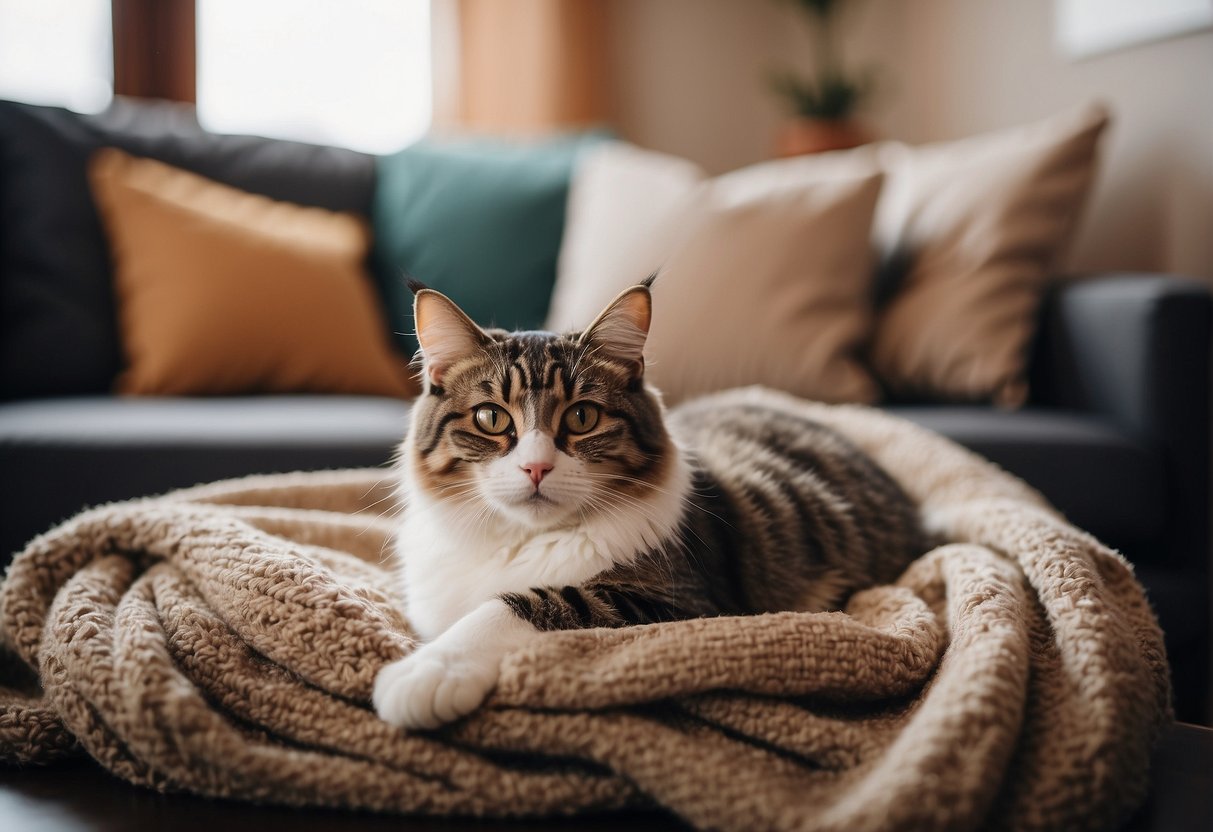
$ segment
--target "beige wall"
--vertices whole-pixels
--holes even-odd
[[[787,4],[770,0],[611,0],[614,113],[626,137],[648,147],[685,156],[716,173],[770,157],[776,129],[785,113],[781,102],[769,91],[767,79],[771,70],[808,65],[808,31],[802,19]],[[899,25],[887,25],[888,14],[874,7],[885,0],[868,0],[847,23],[857,42],[847,51],[857,64],[871,63],[891,51],[900,51]],[[885,128],[900,108],[894,105],[874,114],[876,126]],[[895,103],[888,93],[890,79],[882,77],[884,103]],[[904,16],[896,1],[891,3],[894,17]]]
[[[717,172],[761,158],[766,153],[778,115],[761,91],[760,71],[779,35],[779,17],[769,8],[753,9],[754,3],[731,0],[613,0],[611,33],[614,107],[618,125],[629,139],[651,148],[685,156]]]
[[[1067,266],[1075,270],[1138,269],[1165,270],[1213,278],[1213,32],[1198,33],[1073,62],[1055,52],[1052,37],[1053,0],[863,0],[851,21],[847,55],[859,64],[881,64],[881,95],[868,117],[884,136],[913,141],[947,139],[1028,121],[1096,97],[1110,104],[1117,120],[1106,142],[1103,173]],[[768,68],[792,62],[806,64],[807,36],[795,13],[772,0],[614,0],[613,41],[615,109],[622,132],[641,144],[688,157],[717,172],[766,158],[782,111],[762,80]]]

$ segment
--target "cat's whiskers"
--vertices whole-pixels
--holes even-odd
[[[653,524],[662,524],[670,522],[671,518],[659,518],[651,507],[641,499],[617,490],[611,489],[606,489],[606,496],[627,504],[628,507],[634,508]],[[604,495],[595,495],[601,497]]]
[[[367,521],[366,525],[358,532],[356,536],[360,537],[370,530],[376,523],[395,520],[399,515],[403,513],[405,506],[401,504],[393,510],[381,513],[375,517]],[[385,536],[384,540],[381,544],[380,553],[381,558],[389,545],[392,538],[390,534]]]
[[[457,505],[459,513],[465,511],[476,504],[470,497],[476,490],[474,480],[468,479],[443,486],[441,490],[449,490],[467,486],[461,490],[448,494],[443,494],[443,500]],[[381,546],[379,557],[379,563],[383,563],[392,555],[391,548],[394,541],[392,536],[388,536]],[[398,506],[388,513],[381,514],[379,519],[391,519],[403,513],[408,507],[405,501],[401,499]],[[360,535],[371,528],[369,523],[363,530]]]
[[[589,502],[595,512],[601,517],[605,515],[612,524],[618,528],[626,524],[627,520],[622,507],[610,503],[607,496],[597,494],[592,496]],[[639,557],[646,554],[660,564],[665,569],[665,579],[670,586],[672,596],[673,582],[673,566],[667,550],[670,541],[666,539],[661,541],[660,545],[649,548],[648,552],[634,552],[632,557]]]
[[[673,496],[675,492],[663,488],[649,481],[620,474],[608,474],[589,472],[585,472],[582,476],[592,479],[605,481],[618,480],[642,484],[659,493],[666,495]],[[704,513],[718,520],[731,528],[733,526],[723,518],[691,499],[690,488],[680,496],[682,508],[690,508]]]
[[[437,493],[429,498],[434,499],[444,505],[453,503],[462,506],[473,502],[470,498],[481,491],[481,485],[476,477],[470,477],[442,485],[433,490]]]
[[[661,525],[662,521],[651,514],[651,506],[635,497],[613,489],[608,489],[608,494],[615,499],[621,501],[627,501],[634,510],[645,514],[653,525]],[[698,561],[698,557],[688,544],[678,535],[674,534],[668,536],[660,550],[662,556],[668,563],[669,553],[665,547],[673,541],[692,559]],[[705,549],[709,545],[691,525],[684,525],[686,532],[693,536]],[[699,507],[684,494],[681,504],[680,512],[687,507]],[[714,513],[705,510],[709,515]]]
[[[452,537],[460,538],[469,546],[474,546],[473,535],[468,535],[468,525],[477,524],[478,520],[485,510],[483,502],[467,497],[462,497],[458,505],[453,507],[434,504],[430,506],[415,506],[410,510],[422,515],[433,514],[442,514],[442,524]]]
[[[589,499],[594,500],[600,509],[606,509],[612,517],[622,521],[627,519],[624,515],[624,510],[633,511],[648,521],[650,526],[655,529],[669,524],[668,518],[659,518],[651,507],[642,501],[620,492],[607,491],[607,494],[591,494]],[[617,502],[611,502],[609,498],[614,498]]]
[[[433,489],[444,497],[448,496],[447,492],[455,489],[472,490],[479,488],[479,480],[473,476],[468,478],[454,481],[454,483],[447,483],[443,485],[439,485],[437,489]]]
[[[625,519],[620,508],[605,501],[603,497],[595,495],[588,501],[595,515],[595,520],[608,523],[616,528],[617,533],[620,530]]]
[[[379,499],[367,506],[361,511],[369,511],[390,500],[397,499],[399,495],[394,492]],[[365,497],[372,490],[378,486],[372,486],[363,496]],[[382,512],[379,513],[382,517]]]
[[[489,521],[493,518],[495,511],[492,506],[486,503],[478,514],[473,520],[473,533],[478,536],[482,536],[487,529]]]
[[[358,500],[363,500],[374,491],[382,486],[385,480],[392,476],[392,472],[388,471],[373,484],[366,489]],[[367,510],[373,508],[381,503],[385,500],[395,496],[395,489],[392,489],[392,493],[378,500],[366,507]]]
[[[355,537],[361,538],[377,523],[383,521],[390,521],[396,518],[404,509],[403,500],[399,500],[400,495],[394,490],[392,492],[367,506],[364,510],[368,512],[390,499],[398,499],[397,504],[387,511],[381,511],[377,513],[356,533]],[[378,554],[380,565],[391,555],[389,549],[392,535],[385,535]],[[378,480],[364,492],[360,499],[365,499],[372,491],[381,486],[387,475]]]

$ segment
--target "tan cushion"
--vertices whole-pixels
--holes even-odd
[[[151,160],[132,157],[113,149],[103,149],[90,161],[90,181],[113,253],[120,328],[127,366],[117,381],[117,391],[129,394],[191,395],[263,392],[320,392],[407,396],[412,386],[403,359],[391,351],[385,325],[364,266],[370,233],[360,218],[275,201],[237,190]]]
[[[570,194],[569,213],[548,326],[557,331],[585,327],[618,291],[661,268],[654,290],[654,315],[646,350],[647,380],[662,390],[669,402],[729,387],[758,383],[823,401],[874,401],[877,387],[855,357],[869,333],[872,261],[869,239],[882,176],[869,170],[855,175],[807,158],[766,163],[708,180],[698,168],[683,160],[617,143],[594,152],[578,168]]]
[[[878,316],[870,356],[871,365],[890,393],[900,396],[989,401],[1011,408],[1027,401],[1026,361],[1040,300],[1048,278],[1071,235],[1095,174],[1097,141],[1109,118],[1102,108],[1086,107],[1034,124],[962,140],[914,147],[888,142],[865,149],[857,158],[870,157],[887,176],[876,223],[876,237],[884,250],[908,257],[911,265],[898,292]]]

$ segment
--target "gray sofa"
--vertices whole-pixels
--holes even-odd
[[[1030,482],[1077,524],[1127,554],[1146,585],[1162,621],[1175,674],[1179,715],[1191,720],[1208,720],[1210,549],[1210,348],[1213,341],[1213,302],[1205,284],[1170,276],[1115,274],[1059,281],[1044,303],[1031,358],[1031,402],[1019,411],[1001,411],[988,406],[939,403],[889,404],[889,410],[949,436]],[[56,384],[53,359],[41,363],[10,330],[0,333],[0,368],[40,363],[42,393],[12,381],[0,389],[0,555],[5,561],[31,537],[87,506],[250,473],[387,464],[407,424],[408,404],[397,400],[341,396],[288,396],[199,399],[131,399],[114,397],[90,380]],[[276,161],[277,144],[235,149],[178,129],[176,144],[156,138],[164,131],[91,124],[88,142],[115,143],[240,184],[252,157]],[[0,175],[0,297],[6,326],[16,321],[29,273],[15,273],[11,235],[18,211],[11,185]],[[369,205],[374,160],[343,152],[323,176],[343,176],[343,207]],[[111,302],[93,288],[97,317],[112,316]],[[307,185],[291,180],[297,201],[309,201]],[[261,190],[275,196],[278,179],[268,175]],[[37,314],[54,319],[56,306],[43,304]],[[306,151],[307,165],[317,165],[315,149]],[[0,154],[7,140],[0,123]],[[70,192],[74,179],[59,184]]]

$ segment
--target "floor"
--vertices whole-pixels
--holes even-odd
[[[131,829],[182,832],[237,832],[241,830],[307,832],[355,829],[359,832],[487,832],[491,830],[580,830],[586,832],[626,829],[630,832],[687,829],[674,817],[658,812],[620,814],[552,820],[504,822],[469,819],[402,818],[341,811],[258,806],[182,795],[166,795],[129,786],[85,759],[45,769],[0,768],[0,827],[7,832],[114,832]],[[1174,832],[1213,829],[1213,729],[1178,724],[1164,736],[1153,761],[1154,790],[1149,800],[1126,827],[1131,832]]]

